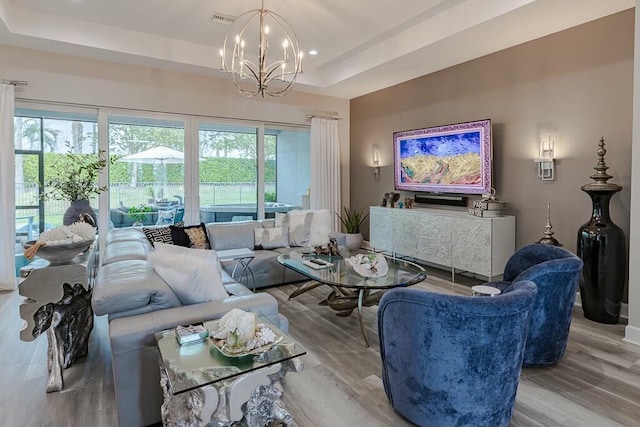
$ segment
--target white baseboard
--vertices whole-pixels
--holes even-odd
[[[623,341],[633,344],[638,345],[640,345],[640,328],[634,326],[628,325],[627,325],[625,329],[625,336],[623,339]]]

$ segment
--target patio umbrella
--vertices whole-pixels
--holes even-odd
[[[160,165],[162,174],[161,183],[162,195],[164,196],[165,192],[166,178],[166,164],[177,164],[184,163],[184,153],[180,151],[164,146],[158,146],[137,153],[120,158],[119,161],[134,163],[153,164]]]
[[[120,161],[136,163],[157,164],[175,164],[184,162],[184,153],[180,151],[164,146],[159,146],[120,158]]]

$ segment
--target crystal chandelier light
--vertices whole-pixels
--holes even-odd
[[[227,72],[230,79],[241,94],[250,97],[260,94],[264,98],[265,94],[270,96],[279,97],[283,96],[290,92],[298,74],[302,72],[302,64],[303,54],[300,50],[298,41],[294,31],[284,18],[273,12],[264,8],[264,0],[262,0],[260,9],[252,10],[241,15],[232,22],[225,35],[223,46],[220,50],[221,62],[221,70]]]

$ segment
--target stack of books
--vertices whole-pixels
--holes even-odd
[[[469,208],[469,214],[474,216],[481,217],[497,217],[501,216],[507,208],[507,203],[495,200],[490,200],[483,199],[479,200],[475,200],[473,203],[473,207]]]

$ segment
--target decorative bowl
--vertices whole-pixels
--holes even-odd
[[[35,255],[48,261],[52,265],[65,264],[70,262],[78,255],[86,251],[94,241],[94,239],[92,239],[65,245],[53,246],[43,246],[38,249]],[[36,243],[35,239],[27,242],[23,245],[25,249],[28,249]]]
[[[349,258],[345,258],[346,263],[353,268],[353,270],[361,276],[373,278],[385,276],[389,270],[388,264],[385,258],[382,254],[378,253],[369,255],[365,254],[358,254]]]

